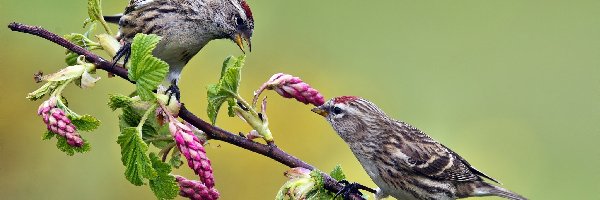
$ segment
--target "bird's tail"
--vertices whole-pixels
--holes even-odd
[[[497,196],[513,200],[526,200],[528,199],[518,194],[503,188],[483,182],[481,182],[482,184],[478,186],[474,189],[474,195],[477,196]]]
[[[107,16],[103,16],[104,20],[107,22],[111,23],[118,24],[120,19],[123,15],[121,14],[117,14],[119,15]]]

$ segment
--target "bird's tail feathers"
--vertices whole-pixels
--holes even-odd
[[[120,19],[123,15],[124,14],[116,14],[118,15],[108,16],[103,16],[104,20],[107,22],[117,24],[119,23]]]
[[[486,183],[484,183],[484,184],[475,188],[474,193],[475,196],[497,196],[513,200],[526,200],[528,199],[518,194],[503,188]]]

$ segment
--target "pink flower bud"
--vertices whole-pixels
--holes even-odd
[[[274,75],[258,89],[255,93],[253,103],[255,104],[259,96],[265,89],[274,90],[283,97],[288,98],[294,98],[299,101],[305,104],[312,104],[318,106],[324,104],[324,99],[322,95],[316,90],[306,83],[299,78],[288,74],[278,73]]]
[[[169,129],[175,141],[177,146],[180,151],[186,158],[188,162],[188,166],[193,169],[195,173],[199,175],[201,181],[209,188],[213,188],[215,183],[212,169],[210,161],[207,156],[204,148],[199,138],[195,135],[190,127],[178,121],[174,118],[170,116]]]
[[[184,177],[180,176],[176,176],[176,180],[180,188],[180,195],[184,197],[194,200],[214,200],[218,199],[220,195],[216,189],[211,187],[208,187],[203,183],[199,181],[185,179]]]
[[[47,126],[48,130],[61,136],[66,138],[68,144],[75,147],[83,147],[83,140],[80,136],[76,131],[76,128],[71,122],[65,114],[65,112],[56,106],[57,97],[51,97],[50,99],[42,103],[38,110],[38,115],[42,116],[44,122]]]

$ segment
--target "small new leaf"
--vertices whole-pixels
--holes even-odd
[[[149,180],[149,185],[151,189],[159,200],[166,199],[173,199],[178,195],[179,189],[174,176],[170,175],[171,169],[170,165],[162,162],[160,158],[154,153],[150,153],[149,157],[152,163],[152,167],[154,168],[157,173],[157,178]]]
[[[88,115],[84,115],[77,117],[73,117],[69,115],[70,116],[68,116],[73,124],[74,125],[77,127],[77,130],[82,131],[90,132],[96,129],[100,126],[100,121],[92,116]]]
[[[53,138],[57,138],[57,143],[56,145],[58,149],[66,153],[67,155],[72,156],[76,153],[82,153],[86,152],[90,150],[90,146],[88,142],[84,139],[83,142],[84,140],[83,146],[79,147],[75,147],[68,144],[66,138],[59,135],[55,133],[50,131],[45,131],[42,136],[42,140],[49,140]]]
[[[147,101],[155,99],[155,96],[152,91],[156,89],[159,84],[163,81],[167,73],[169,67],[167,63],[153,56],[152,51],[156,46],[160,40],[159,36],[153,34],[149,35],[143,34],[138,34],[134,37],[131,49],[131,67],[129,71],[128,77],[132,80],[136,82],[136,91],[143,101]]]
[[[243,65],[245,58],[244,54],[243,56],[236,57],[230,56],[224,61],[221,73],[221,76],[217,84],[209,85],[207,89],[208,102],[207,113],[213,125],[216,123],[216,118],[218,114],[220,108],[225,101],[229,101],[230,108],[234,102],[235,95],[237,95],[239,86],[241,79],[241,69]],[[231,109],[228,112],[231,117],[233,113]]]
[[[109,100],[108,105],[113,111],[119,108],[124,108],[130,106],[133,102],[131,98],[127,96],[118,94],[110,94],[109,96]]]
[[[346,177],[341,167],[341,165],[337,164],[334,168],[330,173],[330,176],[336,180],[339,181],[344,180]]]
[[[88,0],[88,12],[89,18],[84,21],[84,25],[82,26],[86,27],[89,24],[95,21],[100,21],[100,22],[103,26],[105,30],[108,34],[112,35],[112,31],[111,31],[103,17],[101,6],[101,1],[99,0]]]
[[[156,179],[157,173],[152,166],[150,159],[146,154],[148,147],[146,143],[142,139],[140,135],[141,133],[134,127],[128,127],[123,129],[121,134],[118,138],[117,142],[121,148],[122,159],[123,164],[126,168],[125,175],[126,179],[130,181],[133,184],[138,186],[144,184],[144,179]]]

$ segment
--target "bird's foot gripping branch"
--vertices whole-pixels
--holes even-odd
[[[61,37],[42,28],[15,23],[8,24],[11,30],[36,35],[67,48],[66,59],[67,67],[48,75],[37,74],[35,80],[46,83],[26,97],[31,100],[38,100],[48,97],[39,107],[38,112],[47,128],[44,139],[58,138],[57,147],[69,155],[90,151],[90,143],[80,133],[94,130],[101,124],[97,119],[89,115],[80,115],[69,108],[63,89],[72,83],[84,89],[94,86],[101,78],[93,77],[97,69],[104,70],[137,85],[134,97],[118,94],[110,94],[108,106],[113,110],[120,109],[119,124],[121,133],[116,140],[121,148],[121,159],[125,168],[125,178],[135,185],[148,185],[158,199],[172,199],[179,195],[193,199],[216,199],[220,196],[216,189],[211,164],[202,145],[209,139],[221,140],[268,157],[293,169],[286,174],[291,179],[283,185],[276,198],[281,199],[330,199],[344,187],[337,182],[345,178],[339,166],[330,174],[323,173],[301,160],[279,149],[274,143],[274,138],[269,128],[269,120],[266,114],[267,100],[263,99],[259,110],[256,105],[257,99],[264,90],[274,90],[283,97],[295,99],[306,104],[322,105],[324,100],[320,93],[298,78],[285,74],[276,74],[256,91],[252,103],[248,103],[238,93],[244,56],[227,58],[223,64],[222,72],[218,83],[208,86],[208,115],[212,124],[197,117],[177,101],[168,101],[170,97],[160,92],[154,93],[168,72],[168,64],[153,56],[151,52],[159,41],[160,36],[139,34],[132,41],[130,62],[126,68],[106,60],[91,52],[91,50],[102,50],[113,57],[120,45],[113,37],[109,28],[102,19],[98,0],[89,0],[89,19],[85,22],[93,26],[94,21],[102,23],[106,33],[95,35],[96,41],[90,38],[92,31],[82,34],[73,33]],[[219,109],[227,101],[229,116],[238,116],[249,124],[252,129],[248,135],[240,136],[214,126]],[[183,164],[182,157],[187,161],[188,165],[198,176],[198,180],[188,179],[171,173],[172,168],[178,168]],[[357,193],[347,196],[352,199],[364,199]],[[156,146],[159,152],[151,152],[148,146]],[[267,144],[255,142],[259,137],[265,140]]]

